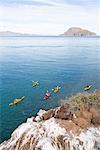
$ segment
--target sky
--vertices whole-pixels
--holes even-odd
[[[81,27],[81,28],[96,32],[99,36],[100,34],[100,14],[99,10],[100,2],[99,0],[0,0],[0,31],[10,31],[24,33],[36,34],[47,35],[57,35],[61,34],[71,27]]]

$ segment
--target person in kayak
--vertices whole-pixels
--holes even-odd
[[[37,87],[39,84],[39,82],[37,81],[32,81],[33,83],[33,87]]]
[[[51,96],[49,95],[51,95],[49,91],[47,90],[45,95],[49,97]]]
[[[84,90],[87,91],[91,89],[92,87],[92,85],[86,85],[88,86],[84,87]]]
[[[16,104],[20,102],[24,99],[25,99],[25,96],[22,96],[24,97],[14,99],[12,103],[9,104],[9,106],[15,105]]]
[[[60,92],[58,91],[62,88],[58,86],[57,86],[53,89],[51,90],[55,93]]]
[[[44,99],[48,99],[51,95],[49,91],[47,90],[45,95],[44,98]]]
[[[59,90],[59,86],[57,86],[56,85],[55,90]]]

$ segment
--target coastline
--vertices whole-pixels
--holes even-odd
[[[46,149],[48,145],[49,150],[64,150],[69,149],[67,150],[74,149],[80,149],[85,148],[83,149],[88,150],[100,148],[100,115],[99,117],[100,109],[100,90],[96,90],[95,92],[86,94],[80,93],[76,95],[71,97],[67,100],[64,100],[60,106],[54,109],[51,109],[47,111],[43,110],[41,110],[38,112],[36,117],[32,117],[27,119],[27,122],[21,125],[12,133],[11,137],[8,141],[4,141],[0,146],[0,150],[35,150],[37,149],[42,150],[46,150]]]

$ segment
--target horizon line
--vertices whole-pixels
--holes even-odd
[[[59,36],[64,34],[64,32],[66,32],[69,28],[67,30],[62,33],[58,34],[43,34],[35,33],[37,34],[31,33],[27,32],[29,33],[23,32],[18,31],[18,32],[10,30],[1,30],[0,33],[3,32],[1,33],[5,32],[9,32],[17,34],[22,34],[22,35],[26,34],[24,35],[35,36]],[[90,29],[86,29],[79,27],[76,28],[82,28],[80,29],[91,31],[89,32],[93,32],[97,35],[94,36],[100,36],[100,35],[93,31],[88,30]]]

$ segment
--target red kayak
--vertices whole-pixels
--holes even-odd
[[[47,89],[46,96],[45,94],[44,99],[48,99],[51,95],[49,91]]]
[[[50,99],[48,98],[52,95],[49,93],[45,95],[44,98],[45,99]]]
[[[44,99],[47,99],[51,96],[46,96],[45,94]]]

